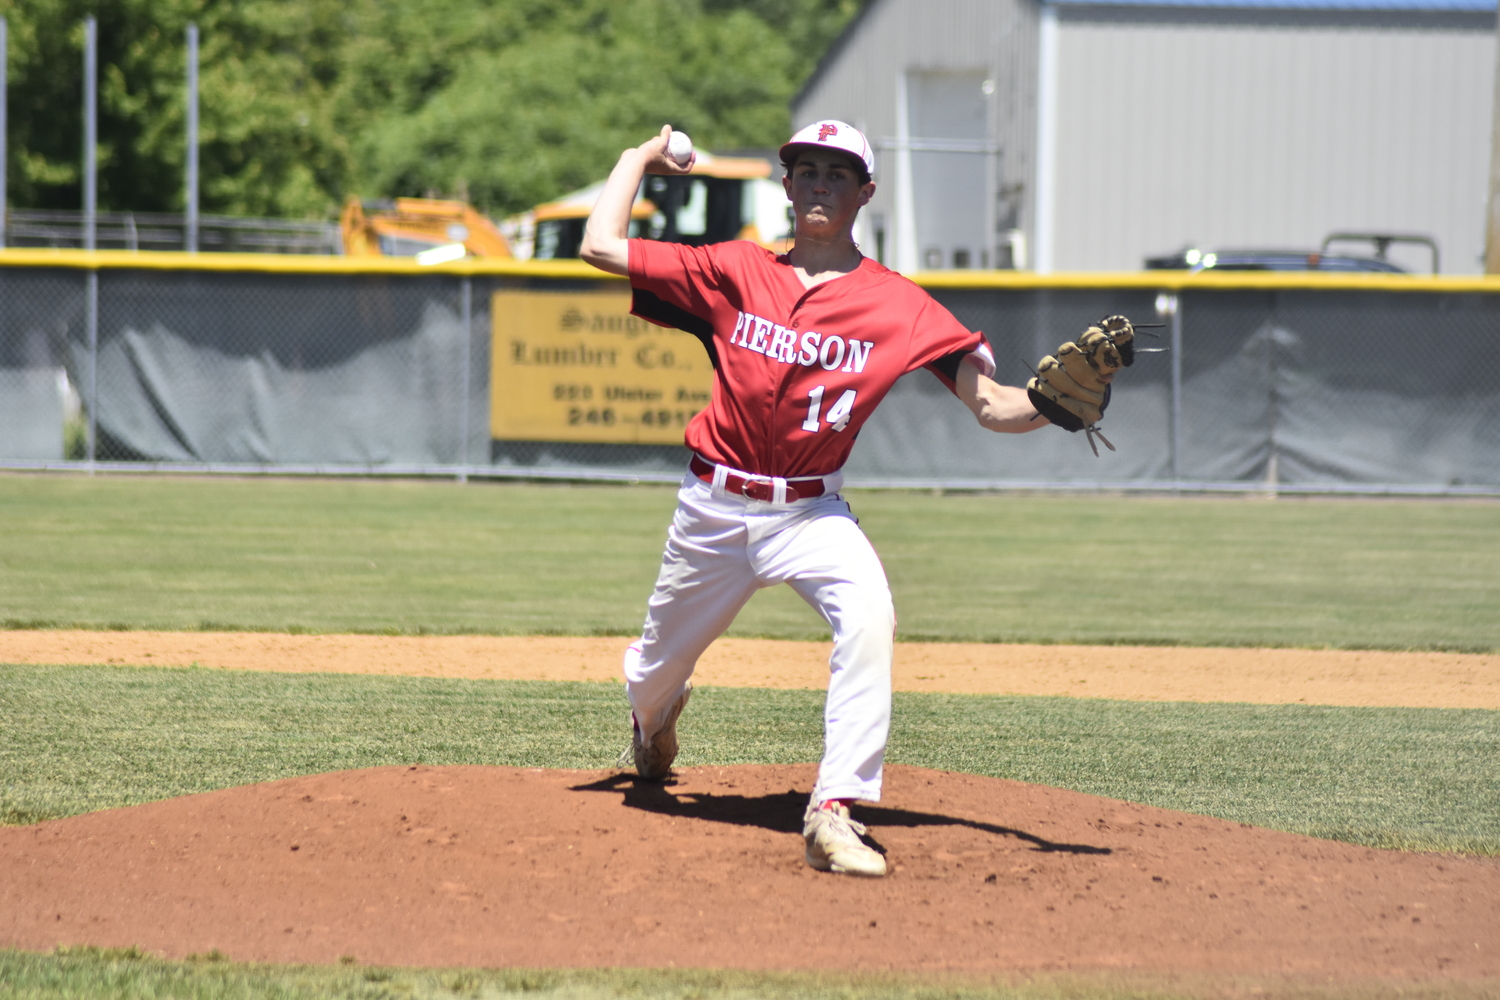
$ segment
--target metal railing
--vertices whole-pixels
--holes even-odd
[[[214,253],[343,254],[341,231],[336,222],[202,215],[197,217],[199,251]],[[95,242],[97,248],[132,251],[186,251],[190,220],[183,214],[103,212],[96,215]],[[84,248],[86,240],[84,212],[70,210],[11,210],[7,212],[5,232],[9,248]]]

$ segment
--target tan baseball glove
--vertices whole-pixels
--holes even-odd
[[[1132,365],[1135,357],[1134,326],[1126,317],[1114,314],[1087,328],[1081,336],[1060,346],[1056,355],[1043,358],[1027,387],[1029,398],[1040,414],[1052,423],[1072,432],[1084,430],[1097,457],[1096,435],[1112,452],[1115,448],[1096,427],[1110,399],[1110,384],[1120,368]]]

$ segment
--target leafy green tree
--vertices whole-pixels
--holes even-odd
[[[668,121],[689,132],[702,147],[764,144],[785,130],[785,88],[775,83],[782,73],[776,39],[761,21],[739,13],[720,19],[674,17],[673,4],[647,1],[628,5],[630,20],[623,26],[605,2],[597,17],[532,32],[522,42],[498,51],[473,50],[455,59],[450,80],[407,113],[390,113],[358,136],[356,180],[379,192],[419,194],[429,191],[461,192],[493,212],[515,211],[602,176],[625,145],[637,143]]]
[[[668,122],[690,133],[701,148],[767,147],[782,142],[789,129],[787,103],[841,28],[858,9],[857,0],[632,0],[572,0],[568,2],[496,2],[487,7],[437,0],[437,17],[401,5],[368,6],[368,16],[383,23],[361,29],[336,101],[354,146],[353,189],[387,195],[457,194],[498,215],[517,211],[604,176],[623,146],[636,143]]]
[[[82,20],[92,13],[99,21],[99,199],[103,210],[169,211],[183,208],[185,27],[200,25],[200,205],[206,213],[327,217],[346,196],[459,195],[496,214],[521,209],[603,176],[618,152],[668,121],[688,131],[703,149],[774,145],[788,131],[787,102],[861,0],[357,0],[0,0],[10,28],[8,174],[12,206],[76,209],[82,201]]]
[[[201,202],[204,211],[248,215],[314,215],[327,213],[347,171],[344,141],[329,125],[327,88],[338,79],[343,4],[334,0],[114,0],[0,0],[0,10],[9,22],[9,194],[13,206],[75,209],[82,204],[83,82],[83,20],[91,14],[98,19],[98,191],[101,210],[181,211],[184,196],[186,24],[196,20],[201,32],[200,140]]]

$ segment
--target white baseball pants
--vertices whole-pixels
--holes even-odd
[[[647,744],[690,677],[701,654],[728,626],[757,589],[786,582],[831,625],[834,643],[825,711],[825,747],[813,800],[843,799],[879,801],[883,760],[891,714],[891,679],[895,618],[891,595],[882,565],[847,504],[837,493],[781,504],[752,500],[717,489],[690,474],[682,487],[641,640],[627,650],[624,666],[628,698]]]

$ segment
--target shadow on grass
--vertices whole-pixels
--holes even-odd
[[[671,782],[650,782],[628,773],[620,773],[586,784],[571,787],[573,791],[622,793],[624,806],[665,815],[762,828],[778,833],[801,834],[808,793],[792,789],[784,793],[755,796],[690,793],[678,797],[670,791]],[[861,804],[854,806],[855,817],[872,829],[882,827],[909,827],[961,826],[998,836],[1009,836],[1031,843],[1038,852],[1101,855],[1113,853],[1110,848],[1091,845],[1055,843],[1021,830],[962,818]]]

